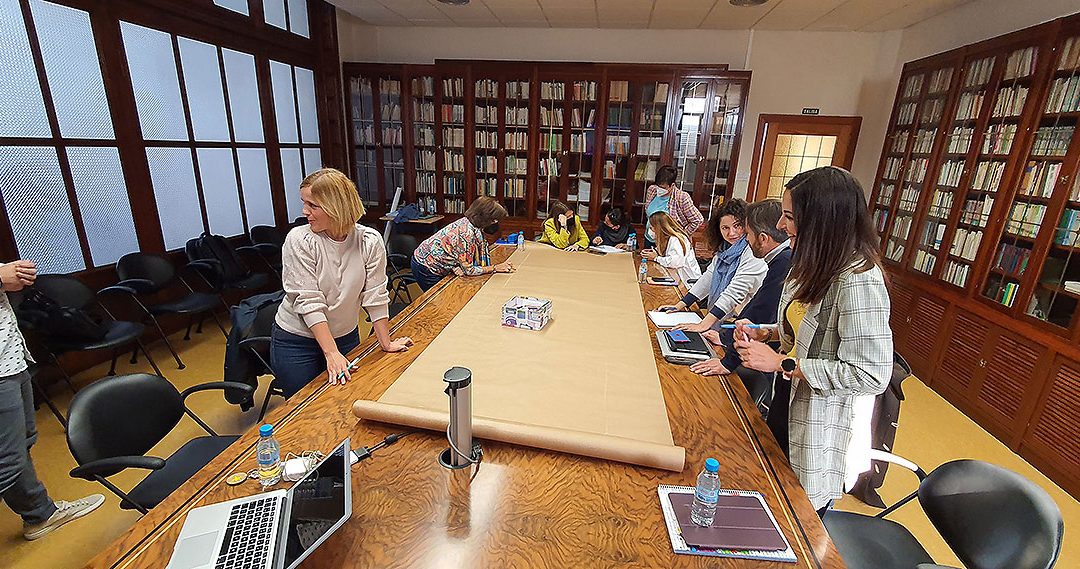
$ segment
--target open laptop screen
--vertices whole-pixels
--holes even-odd
[[[291,490],[291,512],[287,522],[285,552],[283,567],[293,568],[321,543],[351,515],[351,496],[350,461],[346,458],[349,452],[347,440],[340,445],[310,473],[295,484]]]

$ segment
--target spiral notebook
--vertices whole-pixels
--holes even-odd
[[[716,514],[712,527],[704,528],[690,522],[690,506],[693,500],[694,487],[659,485],[658,492],[670,540],[675,553],[684,554],[788,562],[795,563],[797,558],[760,493],[751,491],[721,490]]]

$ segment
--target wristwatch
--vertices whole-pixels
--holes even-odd
[[[780,365],[781,369],[785,375],[790,375],[796,370],[798,363],[796,359],[791,357],[787,357],[782,360]]]

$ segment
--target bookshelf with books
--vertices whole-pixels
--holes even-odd
[[[535,232],[547,214],[549,201],[559,199],[574,208],[590,231],[600,221],[599,213],[614,205],[627,208],[635,225],[644,222],[644,192],[661,164],[676,163],[678,86],[691,79],[704,83],[690,157],[690,178],[681,182],[707,213],[710,196],[727,195],[734,177],[733,165],[750,73],[702,66],[475,61],[454,60],[425,65],[344,64],[344,71],[354,103],[346,108],[354,154],[353,171],[372,216],[384,214],[398,184],[404,187],[403,203],[422,203],[451,218],[462,213],[477,195],[494,195],[509,210],[508,226]],[[723,108],[714,113],[708,102],[726,89]],[[710,138],[713,113],[717,116],[716,137]],[[707,181],[706,166],[712,170]]]
[[[943,135],[926,156],[929,169],[901,266],[889,262],[895,347],[912,365],[918,377],[1073,494],[1080,492],[1080,422],[1080,400],[1071,396],[1080,376],[1080,124],[1080,15],[1074,15],[911,62],[904,67],[870,202],[875,226],[887,240],[905,229],[893,213],[912,201],[905,183],[920,154],[916,150],[923,99],[917,96],[919,74],[928,82],[930,71],[955,62],[957,73],[944,109]]]

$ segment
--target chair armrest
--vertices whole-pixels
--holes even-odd
[[[241,347],[252,347],[260,345],[265,345],[271,342],[271,336],[253,336],[242,340],[237,344]]]
[[[245,383],[225,381],[220,381],[216,382],[210,382],[193,386],[186,389],[181,392],[181,397],[186,400],[186,398],[194,393],[211,390],[215,390],[236,389],[250,395],[254,394],[255,388],[250,385]]]
[[[257,252],[262,253],[267,253],[272,255],[281,253],[283,247],[268,243],[257,243],[250,246],[243,246],[243,248],[249,248],[253,249]]]
[[[156,286],[153,281],[148,279],[132,278],[133,279],[128,279],[118,282],[116,286],[121,286],[133,289],[136,293],[141,294],[154,292]]]
[[[942,565],[931,563],[921,563],[916,566],[916,569],[958,569],[951,566]]]
[[[80,478],[93,481],[96,476],[110,476],[122,470],[129,468],[138,468],[148,470],[157,470],[165,467],[165,460],[157,457],[147,456],[118,456],[97,460],[78,466],[70,471],[69,476],[76,478]]]
[[[116,284],[102,289],[97,292],[98,297],[113,295],[126,295],[148,316],[152,316],[151,311],[138,299],[138,291],[134,288],[120,284]],[[115,316],[98,300],[98,304],[113,321],[117,320]]]
[[[915,473],[920,481],[924,480],[927,476],[927,473],[914,463],[900,456],[884,451],[877,449],[870,449],[869,455],[872,460],[886,462],[900,466]]]
[[[208,287],[215,292],[220,290],[223,286],[223,268],[220,262],[215,259],[200,259],[188,263],[184,268],[192,271],[199,276]],[[192,287],[188,286],[189,290]]]

